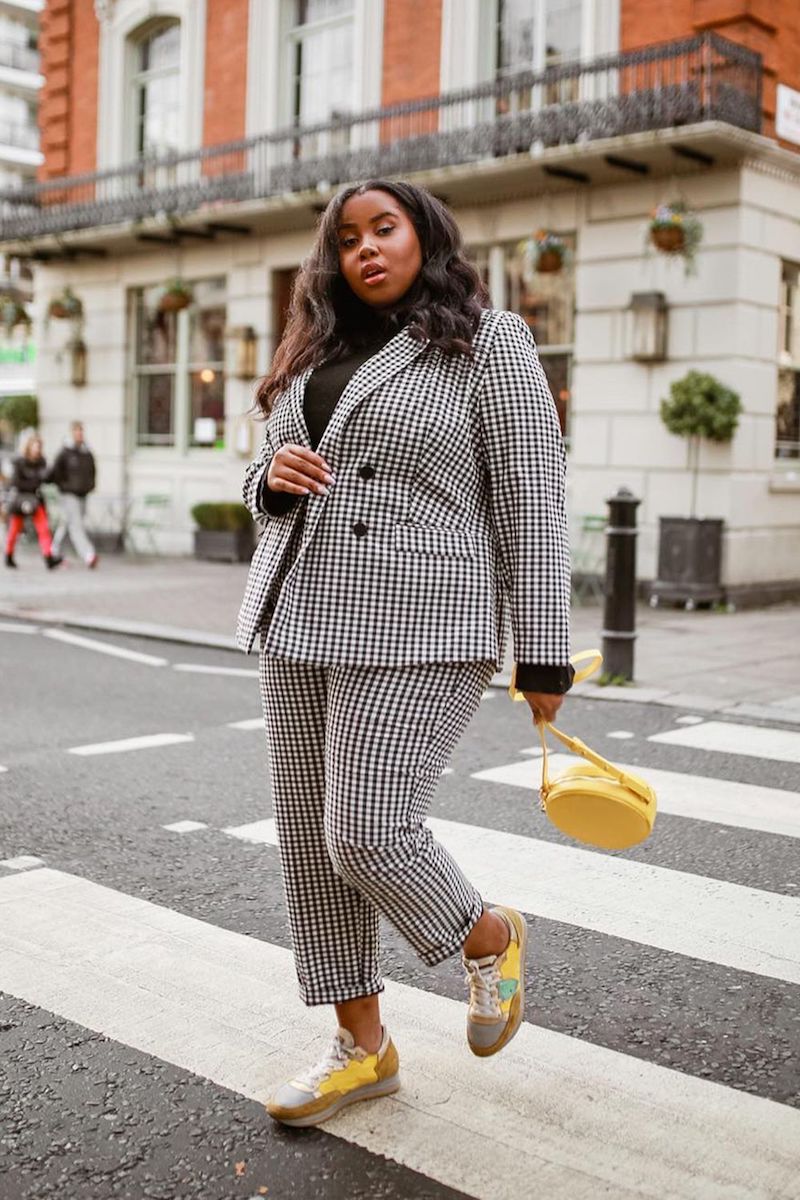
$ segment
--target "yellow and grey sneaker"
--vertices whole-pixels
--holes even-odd
[[[371,1054],[355,1044],[352,1034],[340,1027],[332,1044],[319,1061],[305,1072],[280,1087],[267,1103],[266,1110],[273,1119],[290,1126],[305,1127],[319,1124],[345,1106],[355,1102],[395,1093],[400,1087],[398,1054],[384,1027],[380,1050]]]
[[[470,1048],[475,1055],[483,1057],[497,1053],[514,1037],[520,1027],[524,1010],[524,973],[527,926],[521,914],[514,909],[500,906],[491,910],[503,917],[509,926],[510,938],[508,946],[501,954],[474,959],[462,958],[470,991],[470,997],[467,1018],[467,1037]]]

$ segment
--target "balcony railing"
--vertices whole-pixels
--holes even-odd
[[[399,175],[535,152],[543,148],[714,120],[758,132],[761,120],[761,56],[712,33],[680,41],[516,75],[473,88],[357,114],[342,115],[325,124],[295,128],[194,151],[141,159],[116,168],[74,177],[61,177],[0,194],[0,241],[200,212],[218,220],[227,204],[268,198],[381,174]]]
[[[16,43],[0,41],[0,66],[37,74],[40,70],[40,58],[38,50]]]

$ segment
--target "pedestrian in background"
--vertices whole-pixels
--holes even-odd
[[[387,917],[429,966],[460,952],[468,984],[467,1039],[476,1056],[493,1055],[511,1040],[523,1019],[526,922],[510,907],[489,908],[424,822],[439,777],[504,656],[505,608],[510,608],[520,685],[536,719],[553,719],[571,682],[568,619],[570,588],[564,497],[564,448],[556,412],[530,331],[519,315],[490,309],[484,286],[463,253],[460,232],[445,205],[412,184],[375,181],[343,190],[326,208],[313,249],[296,282],[286,333],[258,396],[267,420],[263,448],[246,473],[243,495],[253,514],[268,520],[253,561],[239,619],[238,642],[247,651],[261,634],[260,674],[270,757],[272,793],[297,974],[304,1003],[334,1005],[340,1029],[320,1061],[275,1092],[267,1110],[287,1125],[316,1125],[345,1104],[391,1093],[399,1088],[398,1056],[380,1017],[379,915]]]
[[[5,565],[9,568],[17,568],[14,553],[17,539],[24,527],[25,520],[30,519],[34,526],[43,558],[48,569],[58,566],[61,560],[52,550],[52,543],[46,509],[41,490],[41,484],[47,480],[48,471],[43,452],[43,443],[37,435],[32,435],[26,440],[21,454],[14,459],[8,501],[9,516],[5,552]]]
[[[84,429],[81,422],[76,421],[71,424],[71,438],[67,440],[57,456],[48,477],[48,481],[56,484],[60,492],[61,512],[53,538],[54,553],[59,554],[65,537],[68,532],[73,548],[89,568],[97,567],[98,557],[85,528],[86,497],[95,488],[96,466],[94,456],[84,441]]]

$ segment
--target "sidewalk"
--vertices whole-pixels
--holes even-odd
[[[590,681],[579,686],[578,692],[605,700],[634,700],[776,720],[800,725],[800,606],[788,605],[736,613],[638,608],[634,686],[601,688]],[[2,570],[0,577],[0,616],[66,624],[82,628],[163,638],[223,648],[233,648],[233,630],[247,572],[245,564],[220,564],[181,559],[105,556],[96,571],[90,571],[74,560],[49,573],[32,550],[20,546],[18,571]],[[592,605],[574,608],[572,643],[575,650],[601,645],[602,610]]]

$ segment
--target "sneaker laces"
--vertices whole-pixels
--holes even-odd
[[[502,1015],[498,991],[498,987],[501,977],[498,955],[479,959],[464,959],[465,977],[470,988],[470,1007],[476,1015],[496,1018]]]
[[[356,1048],[347,1046],[340,1033],[337,1033],[329,1047],[315,1064],[296,1077],[297,1081],[308,1086],[313,1089],[325,1078],[335,1071],[345,1069],[353,1056]]]

